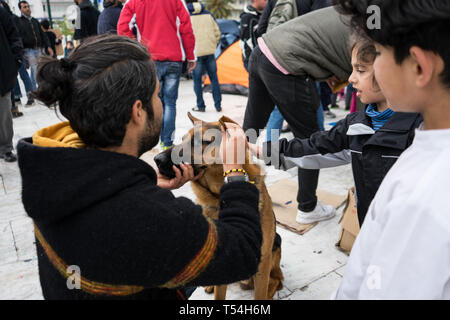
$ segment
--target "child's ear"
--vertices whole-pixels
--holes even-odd
[[[443,70],[443,64],[440,68],[439,63],[440,57],[432,52],[424,50],[421,48],[416,46],[410,47],[410,54],[412,59],[413,67],[413,72],[415,76],[415,82],[418,88],[423,88],[429,84],[432,80],[434,75],[439,75]]]

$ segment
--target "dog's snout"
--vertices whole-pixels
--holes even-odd
[[[164,152],[158,154],[154,157],[154,161],[155,163],[158,167],[159,168],[164,165],[164,164],[167,160],[167,157]]]
[[[171,168],[173,164],[172,160],[171,159],[170,152],[164,151],[155,156],[154,159],[155,162],[159,169],[160,168]]]
[[[157,166],[160,173],[167,177],[171,178],[175,177],[175,174],[172,167],[174,164],[172,161],[170,152],[166,150],[158,154],[154,157],[154,161]]]

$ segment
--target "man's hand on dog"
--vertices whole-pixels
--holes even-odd
[[[198,179],[202,176],[203,172],[200,173],[196,176],[194,176],[194,171],[192,166],[187,164],[181,163],[180,166],[183,172],[181,172],[174,164],[173,169],[176,175],[174,179],[170,179],[157,172],[157,185],[162,188],[171,190],[181,188],[187,181],[194,181]]]

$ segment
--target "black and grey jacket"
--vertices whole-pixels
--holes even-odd
[[[37,19],[31,17],[29,19],[22,15],[22,16],[16,18],[15,22],[20,35],[22,39],[23,45],[25,49],[33,49],[46,48],[50,47],[50,43],[39,22]]]
[[[360,225],[362,225],[369,206],[385,176],[404,150],[409,147],[413,140],[416,129],[422,121],[422,117],[416,113],[394,113],[384,126],[375,132],[372,126],[370,118],[363,111],[350,114],[339,122],[329,131],[322,131],[314,133],[309,139],[301,139],[295,138],[289,141],[281,138],[276,145],[265,143],[263,148],[266,162],[284,170],[297,166],[307,169],[318,169],[338,166],[351,163],[354,177],[357,197],[357,208]],[[279,157],[272,157],[273,154],[279,154]]]
[[[258,11],[252,6],[248,4],[244,9],[240,16],[240,46],[242,51],[243,57],[244,62],[248,62],[251,53],[254,48],[257,44],[257,40],[258,34],[257,32],[259,20],[262,13]]]

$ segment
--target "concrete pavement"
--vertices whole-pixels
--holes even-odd
[[[302,236],[277,226],[277,232],[282,236],[282,258],[281,263],[285,278],[283,289],[276,294],[275,299],[289,300],[294,299],[328,299],[333,291],[339,286],[348,256],[335,248],[340,227],[338,221],[343,210],[341,206],[336,217],[327,221],[321,222],[311,230]],[[26,216],[21,200],[21,181],[17,163],[6,163],[0,159],[0,173],[3,177],[0,182],[0,299],[42,299],[42,292],[40,287],[34,236],[31,219]],[[31,136],[37,129],[65,120],[62,116],[42,105],[37,105],[30,108],[21,107],[24,117],[14,119],[14,146],[20,138]],[[224,95],[221,114],[215,111],[210,93],[204,95],[207,106],[206,113],[192,113],[197,117],[209,121],[217,120],[222,113],[240,123],[243,121],[247,98],[242,96]],[[341,167],[321,170],[319,188],[336,194],[345,195],[353,183],[350,165]],[[195,106],[195,98],[192,81],[182,81],[180,85],[179,97],[177,105],[177,121],[176,142],[180,140],[182,135],[192,126],[185,113]],[[296,179],[296,169],[285,172],[267,167],[266,185],[270,185],[281,179]],[[253,291],[241,291],[236,283],[228,287],[227,299],[253,299]],[[188,183],[173,193],[183,195],[195,201],[195,197]],[[213,295],[206,294],[202,288],[198,288],[190,298],[202,300],[213,299]],[[346,112],[340,109],[332,111],[337,114],[339,119],[345,116]],[[143,154],[143,159],[151,163],[152,153]],[[326,119],[327,128],[329,123],[337,119]],[[282,135],[292,137],[291,133]]]

